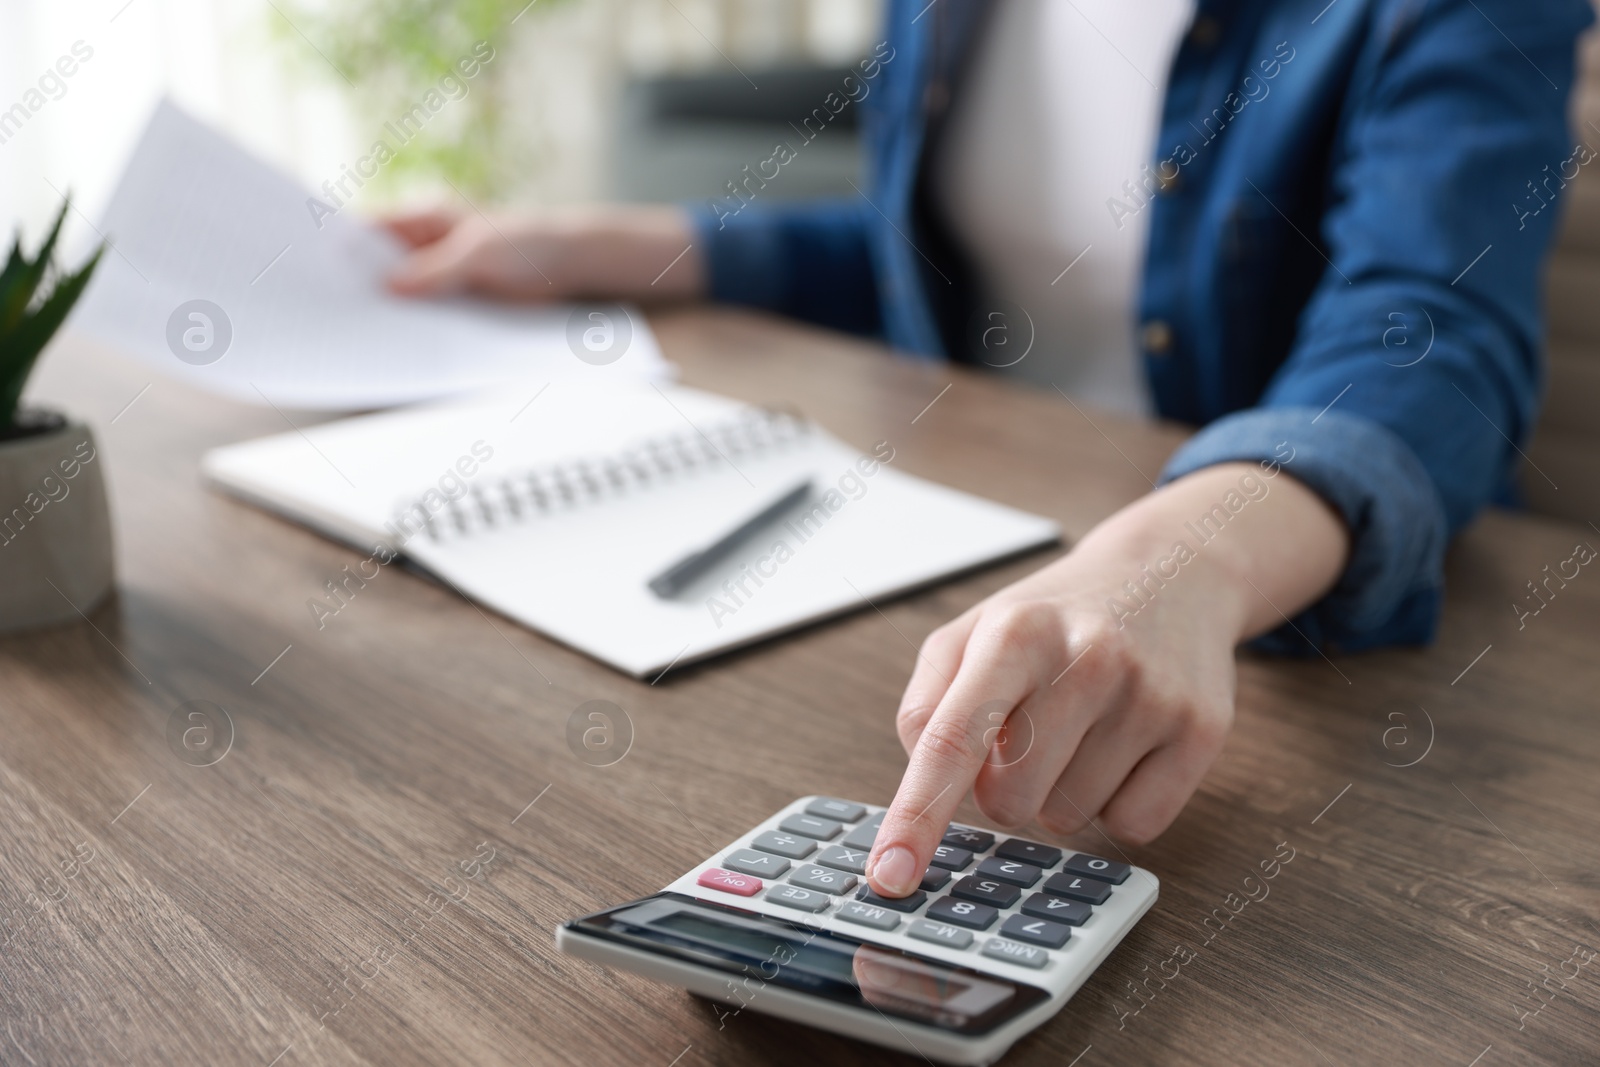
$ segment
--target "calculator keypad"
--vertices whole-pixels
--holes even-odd
[[[775,828],[751,835],[698,875],[698,886],[762,900],[769,904],[818,917],[810,922],[830,918],[885,935],[875,940],[887,945],[902,937],[960,952],[975,948],[985,958],[1033,969],[1046,967],[1056,952],[1070,952],[1075,928],[1093,921],[1096,907],[1105,904],[1130,875],[1132,866],[1083,853],[1066,853],[1056,847],[951,823],[916,892],[905,898],[880,898],[864,881],[865,864],[885,814],[848,800],[823,796],[787,813]]]

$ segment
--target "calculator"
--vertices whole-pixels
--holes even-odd
[[[879,897],[866,883],[863,869],[886,809],[829,796],[798,799],[654,895],[566,922],[555,933],[562,952],[676,985],[727,1006],[717,1012],[725,1027],[744,1009],[789,1019],[950,1064],[988,1064],[1001,1056],[1015,1041],[1056,1014],[1157,899],[1159,883],[1149,871],[1121,862],[959,824],[950,824],[916,893],[897,899]]]

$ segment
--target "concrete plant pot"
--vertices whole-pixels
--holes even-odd
[[[101,459],[90,428],[49,412],[22,411],[11,430],[0,438],[0,633],[71,622],[96,608],[114,587],[110,518]]]

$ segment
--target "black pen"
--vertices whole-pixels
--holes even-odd
[[[651,591],[661,598],[671,598],[707,571],[723,561],[739,544],[787,510],[809,496],[812,488],[811,479],[806,478],[711,545],[691,553],[670,566],[647,582]]]

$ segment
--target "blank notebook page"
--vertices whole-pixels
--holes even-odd
[[[1057,539],[1059,529],[1050,521],[896,471],[892,441],[859,452],[792,414],[768,411],[695,390],[644,386],[602,390],[559,380],[527,402],[536,389],[356,418],[215,450],[204,458],[204,473],[221,487],[361,546],[402,541],[402,553],[475,600],[634,676],[643,677],[763,638]],[[813,484],[811,499],[775,519],[673,599],[660,599],[647,588],[648,580],[689,553],[710,544],[807,476]]]

